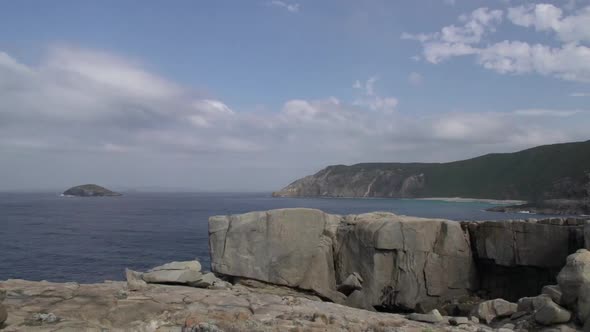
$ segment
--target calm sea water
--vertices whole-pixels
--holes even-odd
[[[513,215],[483,211],[491,204],[483,203],[455,203],[436,201],[384,199],[327,199],[271,198],[270,194],[152,193],[129,193],[121,197],[89,198],[61,197],[52,193],[0,193],[0,280],[15,278],[34,280],[98,282],[109,279],[123,280],[125,267],[142,270],[170,261],[199,259],[205,267],[209,267],[208,244],[208,218],[213,215],[242,213],[253,211],[292,207],[317,208],[331,213],[346,214],[376,211],[389,211],[399,214],[460,220],[481,220],[523,218],[531,215]]]

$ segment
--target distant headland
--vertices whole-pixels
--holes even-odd
[[[588,214],[590,201],[590,141],[541,146],[513,153],[502,153],[490,154],[467,160],[444,163],[365,163],[348,166],[342,165],[329,166],[314,174],[295,181],[286,187],[274,193],[274,197],[378,197],[401,198],[434,198],[457,197],[480,199],[515,200],[530,202],[525,206],[516,206],[512,209],[535,211],[553,214]]]
[[[116,196],[121,196],[122,194],[115,192],[98,185],[94,184],[84,184],[86,185],[81,185],[70,188],[63,192],[64,197],[65,196],[90,197],[95,197]]]

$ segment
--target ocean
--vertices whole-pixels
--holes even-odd
[[[215,215],[233,214],[280,208],[299,207],[317,208],[329,213],[354,214],[375,211],[389,211],[398,214],[459,220],[477,220],[522,219],[536,216],[532,215],[496,213],[483,211],[493,204],[480,202],[453,202],[399,199],[295,198],[272,198],[270,193],[128,193],[120,197],[102,197],[92,198],[62,197],[54,193],[0,193],[0,280],[14,278],[62,282],[73,281],[82,283],[101,282],[105,280],[123,280],[125,267],[141,271],[171,261],[199,259],[205,268],[209,268],[208,241],[208,217]]]

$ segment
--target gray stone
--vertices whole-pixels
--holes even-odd
[[[534,315],[535,321],[541,324],[546,325],[550,325],[564,323],[568,322],[571,318],[571,313],[565,309],[558,305],[552,302],[548,302],[548,303],[537,311]]]
[[[197,260],[193,261],[173,262],[158,266],[153,268],[142,274],[141,276],[144,281],[148,283],[179,284],[183,284],[190,285],[198,281],[202,276],[200,263]],[[135,278],[136,274],[130,277]]]
[[[512,330],[516,329],[515,328],[515,325],[511,323],[509,323],[502,325],[501,328]]]
[[[59,321],[59,319],[55,314],[51,313],[37,313],[32,316],[32,320],[40,322],[42,324],[51,324],[55,323]]]
[[[533,313],[552,301],[550,295],[543,294],[535,297],[528,297],[522,298],[518,301],[517,306],[517,311],[520,312]]]
[[[150,272],[166,270],[190,270],[197,271],[197,272],[201,271],[201,265],[199,261],[195,260],[191,261],[172,262],[159,266],[155,267],[147,271]]]
[[[471,323],[470,322],[470,320],[466,317],[450,317],[449,320],[449,324],[453,326],[463,325]]]
[[[159,271],[147,272],[142,275],[143,280],[148,283],[178,284],[191,284],[196,282],[200,279],[202,275],[199,271],[189,270],[157,270]]]
[[[407,317],[408,319],[416,321],[429,323],[434,324],[439,323],[444,321],[444,317],[441,315],[439,311],[435,309],[430,312],[426,314],[414,313],[408,315]]]
[[[542,294],[548,295],[552,300],[554,302],[557,304],[561,305],[562,303],[561,301],[562,293],[558,285],[547,285],[542,288]]]
[[[191,282],[191,286],[202,288],[207,288],[213,286],[216,281],[220,281],[220,279],[216,277],[213,273],[209,272],[211,273],[202,274],[198,280],[192,283]]]
[[[0,303],[4,301],[6,297],[6,290],[4,289],[0,289]]]
[[[147,287],[147,283],[142,279],[142,273],[131,270],[126,268],[125,271],[128,289],[132,291],[135,291],[143,289]]]
[[[485,301],[477,305],[472,312],[471,315],[477,317],[481,320],[482,318],[488,324],[492,322],[496,318],[511,316],[513,314],[517,311],[517,304],[509,302],[505,300],[501,299],[496,299],[492,300]]]
[[[353,291],[362,289],[362,277],[356,272],[349,275],[342,284],[338,285],[337,290],[342,293],[346,295],[350,295]]]
[[[569,308],[575,308],[577,317],[580,321],[584,322],[590,318],[590,251],[585,249],[581,249],[572,255],[568,256],[566,264],[557,276],[557,280],[562,293],[561,301],[563,305]]]

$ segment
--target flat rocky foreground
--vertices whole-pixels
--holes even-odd
[[[235,285],[225,290],[204,289],[182,286],[152,284],[139,291],[130,291],[126,282],[108,282],[97,284],[35,282],[20,280],[8,280],[0,283],[0,289],[7,291],[4,303],[9,315],[2,331],[206,331],[210,332],[229,331],[385,331],[480,331],[492,330],[481,325],[470,322],[457,327],[450,327],[446,318],[441,323],[431,324],[412,321],[402,315],[371,312],[322,301],[311,296],[269,286],[264,289]]]

